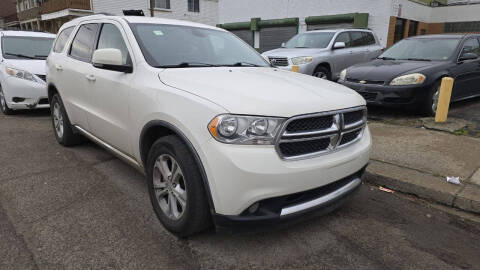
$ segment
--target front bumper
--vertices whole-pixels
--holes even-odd
[[[315,67],[313,64],[309,63],[310,64],[299,65],[299,73],[305,74],[308,75],[313,75],[313,74]],[[289,66],[280,66],[276,68],[278,68],[283,70],[292,71],[292,64],[289,64]]]
[[[345,178],[323,187],[295,194],[277,197],[264,200],[259,203],[259,208],[254,215],[247,212],[238,216],[214,215],[213,217],[217,232],[226,233],[235,233],[248,232],[269,231],[275,228],[282,228],[316,216],[324,215],[337,209],[350,200],[353,196],[360,188],[366,167],[359,171]]]
[[[241,216],[251,205],[264,200],[306,191],[322,187],[361,171],[368,164],[371,145],[371,137],[368,127],[366,127],[362,138],[354,144],[332,153],[308,159],[292,161],[285,161],[280,158],[272,145],[268,146],[254,145],[234,145],[220,143],[212,139],[203,144],[199,152],[207,175],[211,195],[216,214],[224,216]]]
[[[426,84],[410,86],[394,86],[386,85],[364,84],[340,80],[339,83],[356,91],[363,96],[369,105],[377,105],[393,107],[413,107],[419,105],[425,101],[432,86],[431,84]]]
[[[4,93],[7,104],[9,108],[14,110],[25,109],[32,109],[49,108],[49,105],[47,91],[45,83],[40,83],[12,77],[7,77],[4,81],[2,85],[2,89]]]

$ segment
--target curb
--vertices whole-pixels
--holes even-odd
[[[469,183],[463,180],[461,185],[457,185],[446,182],[444,177],[429,174],[416,170],[376,160],[371,160],[370,164],[367,168],[367,172],[364,181],[404,193],[414,195],[421,198],[429,200],[452,207],[458,208],[462,210],[475,213],[480,215],[480,186]]]

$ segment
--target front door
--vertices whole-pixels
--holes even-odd
[[[456,66],[456,67],[452,69],[452,73],[455,79],[453,93],[452,92],[453,99],[459,99],[475,95],[480,93],[480,44],[477,38],[470,38],[464,42],[463,47],[458,57],[466,53],[472,53],[477,54],[479,58],[471,60],[459,61]]]
[[[129,117],[129,97],[132,83],[133,73],[127,73],[96,68],[92,66],[91,73],[86,76],[90,76],[91,93],[90,97],[92,106],[91,112],[87,114],[89,124],[94,135],[126,154],[130,154],[132,149],[131,147],[128,129]],[[103,24],[101,27],[96,49],[102,49],[111,48],[118,49],[122,52],[123,60],[123,64],[131,64],[132,60],[123,35],[121,29],[121,25],[112,22]]]
[[[334,44],[337,42],[344,42],[346,46],[345,48],[335,49],[332,52],[332,57],[333,63],[332,72],[333,78],[337,78],[339,74],[342,70],[355,64],[356,60],[354,56],[351,39],[349,32],[341,32],[336,38]]]

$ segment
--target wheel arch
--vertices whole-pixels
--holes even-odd
[[[54,94],[57,93],[59,94],[58,90],[54,84],[50,83],[47,88],[47,92],[49,101],[51,101]]]
[[[187,147],[192,154],[197,165],[200,171],[207,198],[211,213],[214,214],[215,210],[212,196],[206,172],[200,157],[193,144],[181,130],[174,125],[168,122],[161,120],[152,120],[145,125],[140,133],[139,146],[141,161],[145,169],[149,151],[154,142],[158,139],[162,137],[170,135],[174,135],[178,137]]]
[[[332,73],[332,67],[329,62],[324,62],[326,61],[318,63],[315,67],[312,75],[316,73],[315,72],[319,67],[323,67],[327,69],[329,72],[330,78],[330,80],[333,74]]]

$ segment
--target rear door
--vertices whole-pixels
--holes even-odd
[[[62,74],[58,81],[62,81],[66,85],[59,89],[62,96],[62,100],[66,103],[67,109],[72,112],[69,115],[71,123],[77,125],[89,131],[86,113],[91,110],[89,94],[90,95],[89,83],[86,77],[90,72],[92,68],[91,59],[96,38],[99,27],[98,23],[87,23],[79,26],[68,52],[68,56],[63,63],[60,63],[60,67],[57,66]]]
[[[130,120],[129,113],[129,96],[133,90],[132,86],[133,73],[127,73],[96,68],[94,66],[87,75],[90,79],[89,83],[91,91],[90,98],[91,109],[87,115],[89,124],[92,132],[95,136],[110,144],[127,155],[131,153],[130,141],[128,130],[128,124]],[[123,57],[123,65],[127,64],[132,65],[131,51],[129,48],[127,40],[123,33],[122,24],[112,21],[101,25],[98,41],[96,49],[104,49],[111,48],[120,50]]]
[[[458,56],[459,57],[465,53],[472,53],[477,54],[479,58],[472,60],[467,60],[456,63],[458,64],[451,70],[455,77],[454,87],[452,95],[454,99],[458,99],[467,97],[472,96],[476,94],[480,94],[480,45],[478,38],[469,38],[464,42],[463,47]]]

